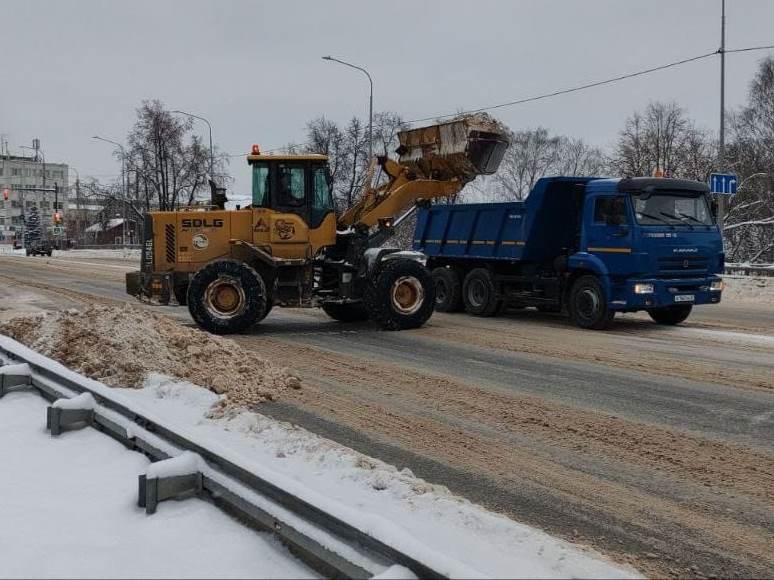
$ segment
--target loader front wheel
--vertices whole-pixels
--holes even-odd
[[[394,259],[385,263],[366,293],[365,304],[369,316],[385,330],[401,330],[421,327],[432,315],[435,302],[435,290],[432,275],[422,264],[412,260]]]
[[[206,265],[195,274],[189,285],[187,293],[187,304],[192,317],[199,326],[214,334],[229,334],[243,331],[251,327],[263,318],[267,309],[267,293],[264,281],[259,273],[244,263],[233,260],[220,260]]]

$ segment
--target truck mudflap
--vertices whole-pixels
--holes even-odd
[[[722,280],[719,276],[699,279],[632,279],[623,284],[613,288],[609,308],[618,311],[635,311],[679,305],[691,305],[716,304],[720,302],[722,297]]]

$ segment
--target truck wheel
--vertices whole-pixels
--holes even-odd
[[[262,319],[267,309],[267,293],[264,281],[260,274],[244,263],[234,260],[220,260],[206,265],[195,274],[189,285],[187,293],[187,304],[192,317],[201,327],[215,334],[227,334],[244,331]]]
[[[600,330],[607,328],[613,320],[615,312],[608,308],[607,303],[602,286],[596,276],[590,275],[584,275],[575,282],[571,291],[569,308],[571,317],[577,326],[582,328]]]
[[[423,265],[413,260],[401,259],[395,259],[386,261],[365,294],[365,307],[370,317],[386,330],[401,330],[421,327],[432,315],[435,303],[435,290],[431,273]]]
[[[25,249],[26,256],[30,256],[31,254],[31,252],[28,248],[26,251]]]
[[[432,270],[432,275],[435,288],[435,310],[442,312],[455,312],[463,309],[462,292],[462,285],[458,271],[452,268],[443,267],[439,267]]]
[[[323,311],[329,316],[335,320],[346,323],[351,322],[356,322],[368,320],[369,316],[365,306],[361,303],[324,303],[322,306]]]
[[[492,316],[497,313],[501,306],[502,301],[497,295],[497,291],[492,274],[487,268],[477,268],[470,271],[466,276],[463,284],[462,293],[465,310],[472,315],[486,317]]]
[[[692,305],[677,305],[667,307],[648,310],[648,314],[656,323],[664,325],[676,325],[686,320],[692,311]]]

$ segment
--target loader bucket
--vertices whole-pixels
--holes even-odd
[[[418,178],[442,180],[459,179],[466,182],[473,180],[478,175],[495,173],[509,144],[505,128],[497,121],[485,113],[458,117],[448,122],[430,126],[397,132],[400,145],[397,151],[399,155],[399,163],[409,168]]]

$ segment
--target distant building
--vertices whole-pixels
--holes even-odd
[[[58,195],[59,211],[64,217],[66,213],[69,177],[67,164],[57,163],[46,163],[33,157],[6,155],[0,155],[0,229],[0,243],[7,243],[22,239],[25,211],[33,206],[37,207],[41,220],[41,226],[45,233],[52,226],[54,214],[57,210],[54,203],[57,196],[53,191],[54,185],[58,186],[59,191]],[[4,199],[7,193],[8,199]]]

